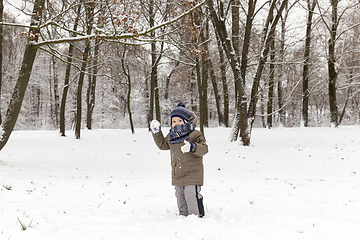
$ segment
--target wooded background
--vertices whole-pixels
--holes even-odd
[[[16,129],[59,129],[63,136],[73,128],[78,139],[82,128],[130,128],[134,133],[136,127],[147,127],[149,122],[156,117],[164,126],[169,126],[169,114],[179,101],[183,101],[189,109],[197,113],[199,128],[218,126],[233,127],[232,141],[240,137],[244,145],[249,145],[252,127],[335,126],[342,124],[359,124],[360,54],[359,34],[360,30],[360,4],[358,0],[272,0],[268,1],[218,0],[197,1],[173,0],[60,0],[30,0],[17,3],[7,0],[1,0],[1,20],[0,37],[2,70],[0,80],[1,92],[2,140],[4,145],[12,130],[8,123],[16,125]],[[19,20],[19,12],[28,14],[28,20]],[[8,11],[7,6],[17,10]],[[16,115],[18,104],[20,113]]]

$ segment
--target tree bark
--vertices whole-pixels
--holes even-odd
[[[171,77],[176,70],[180,63],[180,62],[177,61],[175,64],[175,65],[167,76],[166,81],[165,89],[164,98],[165,99],[167,100],[168,98],[169,93],[169,89]]]
[[[199,99],[199,117],[200,131],[204,133],[204,120],[203,116],[204,114],[202,106],[203,104],[202,102],[203,98],[202,93],[203,95],[202,87],[201,78],[200,61],[197,55],[196,58],[196,77],[198,89]]]
[[[308,127],[308,120],[309,122],[308,115],[309,93],[309,74],[310,54],[311,36],[312,26],[312,22],[313,12],[316,5],[316,0],[315,0],[311,3],[310,4],[310,0],[307,0],[308,11],[308,15],[306,27],[306,31],[305,46],[304,55],[303,76],[303,98],[302,103],[303,107],[302,108],[302,119],[304,127]]]
[[[197,84],[199,104],[199,117],[200,131],[204,133],[204,129],[207,125],[207,81],[208,75],[207,58],[207,54],[206,50],[202,45],[205,44],[206,40],[204,33],[204,26],[201,20],[202,12],[198,11],[193,13],[193,21],[195,26],[198,26],[200,32],[198,33],[199,37],[195,36],[193,37],[193,41],[198,51],[198,52],[194,54],[195,62],[195,67]]]
[[[85,49],[83,53],[83,57],[81,66],[81,70],[79,78],[78,86],[77,91],[76,103],[77,111],[76,120],[75,135],[76,139],[80,139],[81,130],[82,108],[82,91],[86,68],[87,67],[89,63],[90,43],[90,39],[85,40]],[[93,14],[94,8],[93,4],[90,3],[85,6],[86,10],[86,20],[87,34],[90,35],[92,31]]]
[[[126,105],[129,116],[129,120],[132,133],[133,135],[135,132],[132,116],[131,107],[131,79],[129,67],[127,64],[125,67],[125,61],[126,49],[124,48],[123,56],[121,60],[122,67],[123,73],[124,73],[127,80],[128,85],[127,98]]]
[[[93,112],[95,107],[96,91],[95,92],[97,82],[98,66],[99,55],[100,43],[100,38],[96,36],[95,40],[94,55],[92,63],[93,65],[90,71],[94,74],[89,76],[89,84],[87,94],[87,127],[88,129],[92,129],[92,120]],[[104,25],[103,18],[99,17],[98,19],[97,26],[102,29]],[[101,3],[99,7],[99,8],[101,12],[101,16],[105,15],[104,14],[103,11],[103,7]]]
[[[97,80],[98,66],[97,68],[98,63],[100,40],[98,37],[95,41],[94,56],[92,64],[92,75],[89,75],[89,84],[87,92],[87,127],[89,130],[92,129],[92,119],[93,111],[95,107],[95,98],[96,100],[95,92]]]
[[[223,94],[223,106],[224,110],[223,115],[223,120],[225,127],[229,127],[229,96],[227,79],[226,74],[226,63],[224,53],[221,45],[221,41],[219,39],[217,33],[216,35],[217,39],[217,43],[219,55],[220,63],[220,68],[222,84]]]
[[[335,68],[336,59],[335,52],[335,48],[337,29],[338,22],[337,13],[337,8],[338,0],[330,0],[332,9],[332,22],[330,34],[330,38],[328,42],[328,49],[329,53],[328,60],[329,87],[329,93],[330,115],[330,124],[336,127],[338,126],[338,112],[336,96],[336,90],[337,72]]]
[[[204,24],[200,19],[200,26],[202,26],[202,31],[201,29],[200,34],[201,46],[203,43],[204,47],[205,48],[201,50],[201,85],[200,85],[202,93],[201,95],[200,106],[201,112],[200,116],[203,120],[203,125],[208,128],[208,106],[207,102],[208,92],[208,87],[209,67],[208,62],[207,60],[209,52],[207,50],[207,46],[206,48],[208,38],[205,36],[207,35],[206,31],[206,27],[207,23]]]
[[[2,74],[3,56],[3,27],[4,26],[0,25],[0,124],[2,121],[1,106],[2,100],[1,102],[2,88],[2,79],[3,74]],[[4,10],[3,0],[0,0],[0,21],[3,22],[3,8]]]
[[[220,39],[228,59],[234,75],[235,82],[235,86],[239,94],[240,99],[243,107],[241,109],[241,114],[247,115],[246,108],[246,101],[242,101],[245,99],[245,91],[244,82],[241,75],[240,66],[238,59],[234,53],[234,49],[232,44],[228,36],[225,23],[222,17],[220,20],[215,10],[213,0],[208,0],[207,2],[213,22],[216,31]],[[250,132],[245,130],[241,136],[242,143],[247,147],[250,143]],[[247,121],[240,121],[240,129],[247,129]]]
[[[235,56],[240,64],[240,25],[239,10],[240,4],[239,0],[235,0],[231,2],[231,13],[232,19],[231,24],[232,34],[231,38],[233,47],[234,47],[234,52],[236,56]],[[235,118],[235,123],[232,130],[233,132],[231,141],[236,141],[238,137],[239,133],[241,129],[240,125],[241,121],[242,114],[241,113],[241,103],[244,99],[240,97],[236,87],[235,88],[235,107],[236,111]],[[245,87],[244,74],[240,73],[243,80]]]
[[[198,97],[196,89],[197,81],[195,71],[196,73],[196,67],[197,66],[189,68],[192,69],[189,71],[191,71],[189,75],[190,79],[189,83],[190,83],[191,99],[191,109],[194,113],[197,112],[197,108],[198,106],[197,101],[197,97]]]
[[[275,32],[269,37],[271,38],[270,43],[270,73],[268,85],[269,85],[268,92],[267,113],[267,126],[269,129],[273,127],[273,103],[274,93],[275,73]]]
[[[60,107],[60,130],[61,136],[66,136],[65,131],[65,112],[67,96],[69,88],[69,84],[71,68],[71,64],[73,59],[73,49],[74,47],[72,43],[69,43],[69,47],[67,60],[67,64],[65,73],[65,77],[63,90]],[[75,33],[77,30],[81,8],[80,4],[78,7],[73,29]],[[75,34],[73,34],[73,37],[75,37]]]
[[[240,70],[243,81],[243,85],[245,86],[246,73],[247,69],[248,55],[250,43],[251,31],[253,23],[256,1],[249,0],[248,5],[248,9],[245,29],[245,33],[243,43]],[[240,138],[247,130],[247,126],[246,128],[242,128],[240,123],[247,122],[247,115],[241,114],[239,113],[243,112],[247,112],[246,96],[245,94],[241,100],[237,95],[236,113],[235,118],[235,122],[233,128],[232,138],[231,141],[236,141],[240,131]]]
[[[276,0],[272,0],[270,4],[269,14],[263,30],[260,57],[256,73],[253,80],[253,84],[251,94],[251,99],[249,104],[248,115],[248,123],[249,131],[251,131],[255,118],[256,110],[256,106],[258,98],[258,90],[260,81],[262,74],[268,55],[272,38],[270,36],[274,34],[277,23],[278,22],[282,12],[287,4],[287,0],[283,1],[275,17],[271,23],[270,21],[273,17],[273,12],[276,4]]]
[[[215,73],[211,59],[210,59],[208,55],[207,60],[207,64],[209,67],[210,74],[210,78],[212,83],[214,94],[215,101],[218,115],[218,120],[219,126],[225,125],[224,124],[224,119],[220,104],[220,100],[221,101],[217,83],[217,81]]]
[[[31,26],[29,30],[29,33],[24,55],[17,81],[13,91],[12,97],[8,106],[7,112],[5,118],[1,124],[0,141],[0,150],[5,146],[13,130],[17,120],[28,84],[30,77],[34,61],[37,53],[37,48],[31,44],[38,41],[39,31],[40,33],[38,26],[35,24],[39,24],[44,6],[45,0],[36,0],[34,4],[32,17],[31,18]]]
[[[160,59],[160,55],[158,56],[157,57],[156,48],[156,42],[152,41],[154,42],[151,42],[151,66],[150,87],[150,96],[149,103],[148,122],[149,122],[154,119],[154,106],[155,104],[155,109],[156,119],[161,122],[160,111],[159,103],[159,99],[158,84],[157,79],[158,63]],[[154,7],[155,3],[154,0],[150,0],[149,3],[149,20],[150,28],[154,27],[155,25],[155,12]],[[152,38],[155,38],[155,31],[154,31],[150,33],[150,34]]]
[[[54,108],[53,110],[54,124],[56,128],[59,126],[59,94],[58,77],[57,73],[55,57],[53,55],[52,57],[53,75],[53,83],[54,101],[54,105],[53,103]]]
[[[282,19],[281,24],[281,34],[280,43],[279,58],[279,62],[282,63],[278,65],[278,79],[277,83],[278,97],[278,101],[280,126],[285,126],[286,121],[284,104],[283,95],[283,89],[284,69],[283,64],[285,59],[285,55],[286,27],[286,22],[288,14],[288,10],[287,5],[285,11],[285,15]]]

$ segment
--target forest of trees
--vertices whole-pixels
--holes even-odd
[[[252,127],[332,126],[360,123],[360,39],[360,2],[356,0],[197,0],[193,1],[179,0],[23,0],[17,4],[8,0],[0,0],[1,21],[0,28],[1,67],[0,82],[0,101],[1,115],[0,149],[5,145],[13,129],[59,129],[62,136],[75,133],[76,138],[81,138],[81,128],[129,128],[134,133],[136,127],[147,127],[151,119],[158,119],[165,126],[169,125],[169,114],[179,101],[183,101],[189,109],[197,113],[199,129],[215,126],[232,127],[232,141],[240,140],[245,145],[249,145]],[[27,14],[29,21],[20,21],[17,17],[19,13]],[[7,6],[17,10],[7,12]]]

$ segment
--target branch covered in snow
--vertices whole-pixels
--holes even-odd
[[[207,0],[203,0],[203,1],[194,6],[187,11],[172,19],[168,21],[162,23],[158,25],[140,32],[135,31],[130,33],[111,33],[107,32],[102,29],[97,29],[96,33],[89,35],[85,35],[73,37],[64,37],[62,38],[45,40],[37,42],[34,41],[30,43],[34,46],[39,47],[46,45],[58,44],[72,42],[77,42],[84,41],[88,39],[93,39],[98,38],[104,41],[117,41],[127,39],[131,39],[135,41],[149,41],[149,39],[143,39],[139,37],[144,37],[148,35],[148,34],[166,26],[176,22],[204,4]],[[53,21],[49,21],[39,28],[43,28],[49,25],[53,25],[59,27],[64,30],[68,32],[73,33],[73,31],[60,26],[60,25]],[[5,25],[14,26],[18,26],[30,28],[30,26],[18,24],[6,23],[0,23],[0,24]]]

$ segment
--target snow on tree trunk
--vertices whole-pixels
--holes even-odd
[[[245,89],[244,82],[241,76],[240,64],[236,55],[232,44],[229,38],[227,33],[226,28],[224,21],[220,21],[220,20],[214,8],[214,4],[212,0],[208,0],[207,2],[213,22],[216,31],[220,39],[222,44],[231,66],[234,76],[235,82],[235,86],[239,94],[241,105],[241,112],[242,116],[247,116],[246,108],[247,106],[246,102],[244,101],[245,97]],[[250,135],[248,130],[247,132],[247,125],[246,118],[242,118],[240,123],[240,127],[242,131],[241,136],[242,143],[247,147],[250,143]]]

